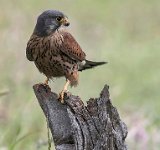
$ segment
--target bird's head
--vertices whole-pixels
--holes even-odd
[[[48,10],[46,11],[45,11],[38,17],[36,25],[34,31],[35,34],[39,36],[47,36],[54,32],[57,29],[62,26],[68,26],[71,24],[68,21],[67,17],[61,12],[56,10]]]

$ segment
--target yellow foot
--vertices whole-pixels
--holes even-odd
[[[67,88],[70,83],[71,82],[67,79],[62,91],[61,92],[59,95],[59,99],[61,103],[64,103],[64,93],[67,92]]]
[[[58,101],[59,99],[61,103],[64,103],[64,95],[67,91],[68,93],[68,90],[62,90],[59,94],[59,96]]]
[[[46,85],[48,85],[49,78],[47,78],[44,83]]]
[[[64,103],[64,92],[63,90],[60,94],[59,92],[59,96],[58,101],[59,99],[61,103]]]

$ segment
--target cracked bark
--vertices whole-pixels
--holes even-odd
[[[51,92],[51,89],[47,86],[42,85],[44,84],[37,84],[33,86],[35,94],[42,109],[47,119],[48,119],[49,125],[52,135],[56,150],[127,150],[127,145],[126,147],[125,141],[127,134],[127,127],[123,121],[122,122],[116,108],[113,106],[109,97],[109,88],[106,84],[101,93],[99,98],[91,98],[87,103],[86,107],[83,102],[80,98],[69,93],[66,93],[64,99],[66,103],[62,104],[57,100],[58,96],[56,93]]]

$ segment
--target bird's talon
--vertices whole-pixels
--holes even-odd
[[[48,85],[49,79],[50,78],[47,78],[44,83],[44,85]]]
[[[64,103],[64,92],[62,91],[59,95],[59,96],[58,100],[62,103]]]
[[[64,95],[68,92],[70,91],[66,90],[64,91],[63,91],[59,93],[59,96],[58,101],[59,99],[61,103],[64,103]]]

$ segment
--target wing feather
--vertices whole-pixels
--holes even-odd
[[[38,47],[39,49],[39,44],[40,38],[36,37],[38,36],[32,35],[27,44],[26,51],[26,56],[29,61],[35,61],[37,57],[37,53],[38,55],[37,51]]]
[[[26,51],[26,55],[27,59],[31,61],[35,61],[37,59],[38,55],[41,55],[46,52],[45,50],[51,51],[52,52],[51,54],[55,53],[61,55],[62,57],[65,56],[69,58],[67,59],[75,60],[73,61],[77,62],[85,60],[86,55],[85,54],[82,50],[81,48],[74,38],[71,34],[65,31],[61,30],[60,32],[53,33],[53,35],[46,37],[39,37],[35,35],[32,35],[27,45]],[[63,40],[60,38],[62,35],[63,39]],[[48,44],[51,43],[53,44]]]
[[[60,51],[69,57],[74,60],[81,61],[85,60],[86,55],[85,54],[82,50],[80,46],[76,41],[72,35],[70,33],[66,32],[61,32],[62,35],[64,40],[62,44],[61,45]]]
[[[43,57],[43,55],[47,52],[45,51],[49,51],[50,49],[50,38],[46,37],[39,37],[33,34],[27,44],[26,52],[26,56],[28,60],[33,61],[35,61],[39,55],[40,56]]]

